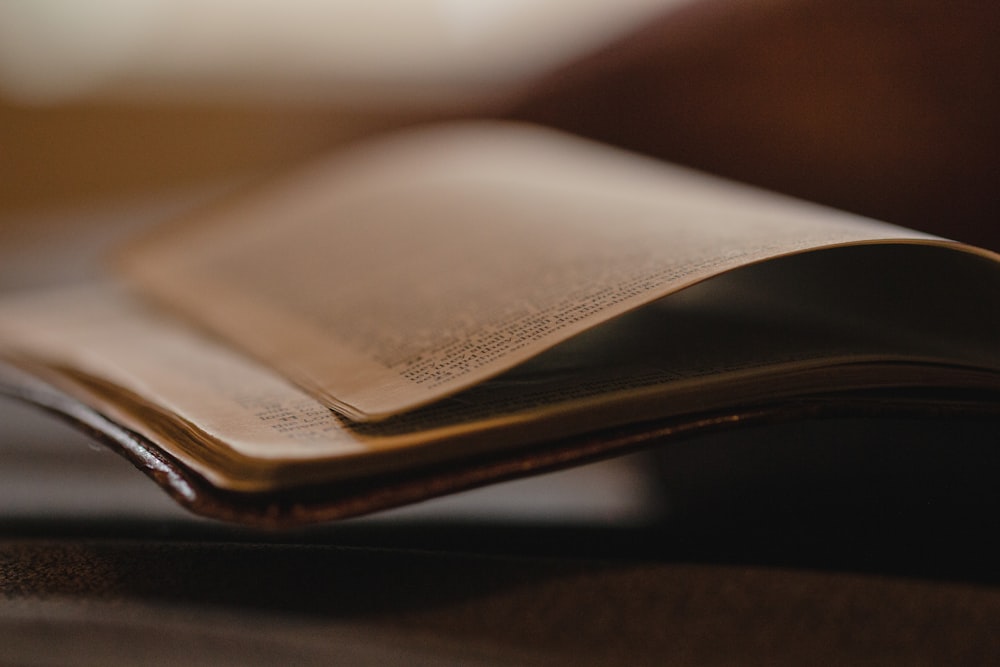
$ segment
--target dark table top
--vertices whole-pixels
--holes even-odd
[[[128,463],[48,417],[5,401],[0,411],[0,650],[0,659],[17,664],[173,663],[422,664],[886,664],[988,663],[1000,653],[997,547],[991,543],[998,503],[991,481],[997,428],[982,424],[834,421],[822,425],[792,425],[681,443],[672,448],[471,492],[365,518],[284,533],[253,531],[188,516]],[[881,438],[861,452],[860,433]]]

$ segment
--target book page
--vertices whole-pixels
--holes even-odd
[[[934,237],[760,192],[543,129],[498,123],[475,123],[416,130],[352,149],[263,190],[156,233],[126,250],[120,262],[129,275],[151,294],[265,362],[333,408],[356,420],[380,419],[426,404],[492,377],[597,324],[724,271],[772,257],[835,245],[886,241],[946,243]]]
[[[260,490],[383,473],[522,447],[610,427],[788,397],[864,388],[945,386],[996,389],[1000,382],[1000,361],[994,344],[1000,324],[993,298],[980,312],[973,285],[993,287],[1000,278],[994,261],[970,261],[942,248],[889,248],[857,247],[752,266],[704,282],[594,327],[508,371],[431,405],[376,422],[360,423],[344,419],[264,366],[118,288],[103,286],[72,287],[0,300],[0,356],[69,393],[117,423],[141,434],[222,488]],[[914,310],[906,302],[914,285],[918,294],[931,293],[937,306]],[[950,281],[916,270],[927,264],[921,254],[934,255]],[[896,287],[866,299],[867,280],[875,275]],[[939,282],[956,297],[942,300],[932,284]],[[849,280],[830,280],[848,267],[856,274]],[[895,310],[884,322],[872,314]]]
[[[340,429],[335,414],[277,375],[161,313],[116,286],[87,285],[9,297],[0,302],[0,354],[31,361],[35,367],[57,369],[119,387],[166,413],[172,412],[244,456],[256,458],[313,458],[362,452],[368,449]]]

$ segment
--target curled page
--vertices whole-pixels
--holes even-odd
[[[614,317],[722,272],[769,258],[830,246],[878,242],[950,244],[931,236],[765,193],[539,128],[499,123],[468,123],[417,130],[356,147],[274,185],[157,232],[124,250],[120,265],[142,288],[272,367],[342,414],[359,421],[381,419],[438,400],[511,368],[553,346]]]

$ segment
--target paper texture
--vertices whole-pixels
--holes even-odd
[[[373,423],[350,422],[267,368],[115,286],[70,287],[0,300],[0,358],[71,394],[116,423],[141,434],[222,488],[258,490],[377,474],[545,442],[605,428],[777,399],[859,389],[946,386],[995,389],[1000,362],[994,344],[999,324],[991,301],[983,311],[973,286],[996,287],[996,264],[940,248],[867,246],[786,258],[727,273],[612,319],[538,355],[511,370],[430,405]],[[927,265],[954,277],[955,297],[942,304]],[[927,308],[910,308],[913,293],[932,297]],[[884,283],[878,291],[870,289],[876,277]]]
[[[124,269],[149,292],[259,358],[342,413],[359,420],[383,418],[439,399],[504,371],[597,324],[718,273],[767,258],[820,247],[888,240],[936,242],[933,237],[759,192],[540,129],[489,123],[438,127],[384,140],[333,158],[256,195],[228,204],[134,245],[123,257]]]

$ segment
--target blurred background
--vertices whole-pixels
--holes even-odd
[[[148,0],[7,0],[0,8],[0,244],[29,243],[31,251],[72,234],[84,246],[95,242],[78,229],[106,219],[171,216],[186,197],[198,199],[383,128],[426,120],[462,116],[512,116],[562,127],[597,139],[857,212],[998,248],[1000,116],[1000,45],[994,37],[1000,21],[1000,5],[992,2],[757,0],[352,0],[326,1]]]
[[[527,82],[627,32],[675,0],[580,0],[514,1],[396,0],[387,2],[295,0],[280,3],[226,0],[98,0],[84,4],[57,0],[13,0],[0,6],[0,214],[5,217],[241,178],[316,154],[346,139],[389,126],[446,116],[500,113],[514,93]]]

